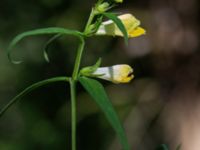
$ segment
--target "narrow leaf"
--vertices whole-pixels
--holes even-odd
[[[82,85],[95,101],[97,103],[104,113],[106,117],[116,132],[119,137],[119,138],[124,149],[124,150],[128,150],[130,149],[128,143],[125,133],[125,132],[115,111],[104,89],[104,88],[101,83],[93,79],[88,78],[84,77],[79,77],[79,80]]]
[[[9,107],[10,107],[21,98],[37,88],[39,88],[40,87],[51,83],[64,81],[65,82],[69,81],[69,78],[67,77],[56,77],[48,79],[41,81],[40,81],[31,85],[25,89],[20,93],[17,95],[7,103],[8,104],[4,106],[0,111],[0,117],[4,114]]]
[[[102,14],[113,21],[117,26],[123,34],[124,36],[125,43],[128,44],[128,34],[126,29],[123,23],[122,22],[115,14],[111,13],[102,13]]]
[[[8,48],[7,53],[9,60],[14,63],[17,64],[21,63],[21,61],[16,61],[12,60],[10,54],[15,45],[24,38],[30,36],[40,35],[51,34],[64,34],[76,36],[80,38],[82,38],[82,33],[74,30],[71,30],[63,28],[53,27],[49,27],[51,28],[47,28],[37,29],[25,32],[18,35],[12,40]]]
[[[63,35],[61,34],[57,34],[55,35],[47,41],[44,47],[43,52],[44,57],[47,62],[51,62],[49,60],[48,53],[47,52],[51,43]]]

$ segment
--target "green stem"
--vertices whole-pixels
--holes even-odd
[[[71,123],[72,121],[71,125],[72,127],[71,126],[72,130],[71,128],[72,132],[71,130],[72,135],[71,133],[72,145],[72,150],[76,150],[76,82],[72,79],[70,79],[70,85],[71,101]]]
[[[84,48],[85,44],[85,42],[84,37],[80,37],[80,43],[78,48],[76,57],[75,62],[74,68],[72,76],[72,78],[70,78],[70,85],[71,103],[71,124],[72,132],[71,130],[72,146],[72,150],[76,150],[76,83],[78,76],[80,65]],[[84,35],[87,35],[89,28],[94,18],[95,14],[95,12],[93,8],[92,10],[84,30]]]
[[[80,43],[78,49],[76,58],[73,72],[72,77],[72,78],[75,82],[77,79],[80,66],[80,64],[82,56],[83,50],[84,50],[85,42],[83,38],[80,38]]]
[[[84,38],[82,37],[80,37],[80,43],[78,49],[76,58],[75,63],[74,70],[72,75],[72,79],[76,81],[77,79],[80,66],[82,55],[84,49],[85,43]],[[96,7],[94,8],[92,8],[89,18],[87,22],[83,33],[84,35],[88,34],[88,31],[96,14],[95,11],[96,13]]]

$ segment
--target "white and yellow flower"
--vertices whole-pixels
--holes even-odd
[[[135,37],[145,34],[146,30],[141,27],[140,26],[140,21],[137,19],[131,14],[124,14],[117,17],[121,20],[125,27],[128,34],[129,38],[134,37]],[[117,26],[112,20],[108,20],[108,21],[103,22],[100,26],[97,32],[96,31],[96,35],[104,35],[119,36],[123,36],[123,34]]]
[[[119,64],[121,65],[116,65],[108,67],[101,67],[99,68],[90,75],[92,76],[106,80],[110,81],[114,83],[127,83],[131,81],[134,77],[133,73],[133,69],[128,65],[124,64]]]

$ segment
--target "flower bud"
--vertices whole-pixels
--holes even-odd
[[[109,3],[105,2],[101,4],[97,7],[97,10],[101,13],[107,11],[107,10],[109,7]]]

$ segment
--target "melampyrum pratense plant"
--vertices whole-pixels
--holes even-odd
[[[125,64],[119,64],[108,67],[100,67],[101,63],[101,59],[99,59],[94,65],[85,67],[80,70],[80,65],[85,45],[85,40],[90,37],[102,35],[109,36],[120,36],[124,38],[127,45],[128,41],[128,38],[136,37],[145,34],[145,30],[140,26],[140,21],[135,18],[132,14],[124,14],[117,16],[117,14],[109,12],[109,10],[118,4],[123,2],[123,0],[98,0],[92,9],[87,22],[83,31],[78,31],[69,29],[54,27],[38,29],[22,33],[18,35],[12,40],[10,44],[7,52],[9,60],[14,63],[17,64],[21,63],[21,61],[16,61],[12,59],[10,54],[16,44],[24,38],[30,36],[49,34],[51,34],[54,36],[46,43],[46,47],[44,50],[44,56],[47,61],[49,61],[48,56],[46,51],[50,43],[61,36],[68,35],[76,36],[79,40],[76,57],[72,74],[70,77],[62,76],[64,77],[55,77],[51,78],[35,83],[24,90],[11,100],[0,112],[1,117],[7,109],[18,100],[28,93],[37,88],[42,86],[56,82],[61,82],[61,81],[69,83],[70,87],[71,101],[71,123],[72,131],[71,135],[72,141],[72,150],[76,150],[76,86],[78,81],[85,89],[91,96],[99,106],[104,113],[106,117],[117,134],[124,150],[130,150],[124,130],[112,105],[101,83],[93,78],[99,78],[104,79],[110,81],[114,83],[128,83],[134,77],[133,70],[129,65]],[[103,21],[104,18],[108,18],[110,20],[103,22]]]

